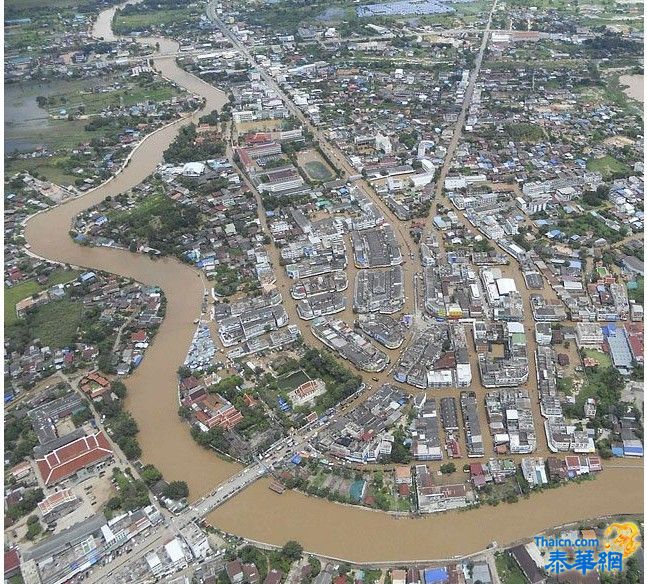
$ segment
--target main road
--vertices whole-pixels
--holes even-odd
[[[417,247],[413,241],[406,224],[397,219],[390,209],[381,199],[370,184],[359,176],[356,170],[350,164],[342,152],[328,140],[320,128],[316,127],[268,72],[258,64],[249,50],[216,14],[216,1],[211,1],[207,7],[207,15],[219,28],[239,52],[256,69],[267,86],[277,93],[289,110],[314,137],[322,150],[337,169],[342,171],[342,175],[346,178],[356,177],[354,183],[373,203],[380,211],[394,229],[404,259],[403,272],[404,293],[406,298],[404,311],[410,313],[414,312],[414,293],[413,288],[414,274],[420,270],[420,261]]]
[[[456,149],[462,136],[463,131],[468,111],[472,101],[475,86],[479,75],[482,62],[488,43],[491,30],[491,24],[498,0],[494,0],[490,10],[487,23],[484,31],[479,49],[465,94],[461,110],[455,125],[453,134],[448,146],[445,158],[436,183],[435,194],[437,199],[443,194],[444,182],[451,167]]]

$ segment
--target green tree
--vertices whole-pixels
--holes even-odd
[[[303,551],[303,547],[297,542],[293,540],[289,540],[283,547],[281,551],[282,555],[286,558],[292,562],[297,560],[301,558]]]
[[[191,371],[188,367],[183,365],[178,368],[177,373],[180,378],[183,379],[191,376]]]
[[[127,392],[127,388],[125,384],[120,381],[116,380],[111,382],[111,390],[121,399],[125,399]]]
[[[42,526],[37,516],[32,514],[27,520],[27,532],[26,536],[28,540],[33,541],[42,531]]]
[[[142,479],[149,487],[156,483],[162,479],[162,474],[153,464],[145,465],[140,473]]]
[[[394,432],[394,442],[390,456],[391,462],[398,464],[407,464],[413,459],[409,448],[403,443],[406,437],[403,429],[397,428]]]
[[[164,488],[163,495],[171,499],[177,500],[182,499],[188,497],[189,491],[187,483],[183,481],[172,481]]]
[[[131,437],[127,437],[122,440],[116,440],[128,460],[132,460],[138,458],[141,454],[141,448],[135,438]]]

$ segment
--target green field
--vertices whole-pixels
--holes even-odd
[[[143,223],[152,216],[159,215],[165,212],[173,206],[173,202],[162,193],[157,192],[138,200],[135,206],[128,210],[122,211],[110,211],[106,214],[114,223],[121,223],[128,220],[131,224],[135,225],[141,222]]]
[[[118,12],[117,13],[113,22],[113,29],[116,34],[127,34],[134,31],[144,31],[154,27],[165,27],[193,17],[196,13],[195,8],[184,8],[172,10],[159,10],[125,15]]]
[[[546,139],[546,135],[543,128],[534,124],[528,123],[510,123],[504,125],[504,129],[513,140],[529,142],[538,142]]]
[[[83,307],[81,301],[60,300],[43,305],[37,310],[30,328],[31,338],[40,338],[42,346],[62,347],[67,346],[74,342],[77,330],[82,317]]]
[[[47,288],[57,284],[65,283],[77,278],[80,272],[75,270],[65,270],[61,268],[52,272],[46,285],[42,286],[34,280],[27,281],[11,287],[4,287],[4,312],[5,326],[9,326],[15,323],[17,319],[15,308],[16,304],[20,301]]]
[[[76,112],[79,108],[83,108],[85,115],[91,115],[96,114],[108,107],[130,106],[145,101],[162,102],[180,94],[179,90],[170,84],[158,82],[140,84],[104,92],[90,92],[87,87],[81,90],[71,89],[67,92],[50,96],[47,110],[50,115],[58,115],[61,109],[70,113]]]
[[[624,174],[630,171],[629,167],[611,156],[607,155],[599,158],[592,158],[588,160],[586,165],[587,169],[593,172],[599,172],[606,180],[616,174]]]
[[[6,0],[5,5],[5,11],[10,14],[14,11],[18,10],[26,12],[30,10],[42,8],[44,5],[42,0]],[[76,7],[85,3],[78,0],[48,0],[47,4],[47,8],[51,10]]]
[[[523,574],[513,558],[506,552],[498,553],[495,557],[495,562],[498,574],[502,584],[526,584],[526,580]]]
[[[289,392],[295,389],[304,383],[310,380],[309,376],[302,370],[300,369],[285,376],[277,378],[277,385],[282,391]]]
[[[637,286],[629,290],[628,293],[629,298],[636,301],[638,303],[642,303],[644,298],[644,279],[645,278],[641,277],[636,280]]]
[[[599,364],[599,367],[604,368],[611,367],[612,363],[609,355],[600,351],[595,350],[591,349],[585,349],[585,353],[586,357],[592,358],[597,360]]]
[[[87,131],[84,127],[88,124],[88,120],[56,120],[50,119],[45,121],[43,127],[35,129],[29,129],[17,133],[18,137],[31,140],[34,144],[47,146],[49,150],[69,149],[77,147],[81,143],[89,142],[94,138],[100,139],[105,137],[110,134],[115,132],[115,129],[108,126],[103,127],[93,131]],[[7,137],[14,137],[13,132]]]
[[[50,158],[18,159],[9,159],[5,160],[5,174],[8,176],[21,172],[38,173],[39,177],[58,185],[64,186],[73,185],[75,181],[79,176],[67,171],[65,167],[69,157],[65,156],[54,156]]]

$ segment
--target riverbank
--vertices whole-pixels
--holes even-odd
[[[582,521],[559,524],[532,536],[513,541],[506,544],[487,547],[469,554],[454,556],[446,558],[426,559],[395,560],[358,562],[350,561],[346,558],[330,556],[304,549],[304,553],[317,558],[321,561],[326,561],[340,563],[349,563],[352,568],[369,569],[377,567],[382,569],[401,568],[404,563],[414,567],[426,567],[430,565],[442,565],[452,562],[464,562],[494,551],[504,551],[518,545],[524,545],[533,541],[535,536],[550,537],[564,531],[581,528]],[[590,518],[585,523],[590,525],[594,523],[632,520],[639,523],[642,519],[642,515],[622,514],[612,514]],[[279,550],[282,546],[258,541],[247,538],[240,538],[246,544],[266,550]],[[210,528],[223,537],[239,537],[234,534],[215,528]]]
[[[270,479],[263,479],[208,516],[208,522],[223,530],[256,540],[279,545],[290,539],[298,540],[306,550],[359,563],[437,560],[472,554],[484,549],[495,540],[501,547],[565,523],[589,520],[603,515],[641,514],[643,490],[642,465],[623,467],[608,467],[596,480],[545,491],[513,504],[487,507],[461,512],[450,512],[413,519],[401,518],[356,507],[338,505],[293,491],[278,495],[269,489]]]

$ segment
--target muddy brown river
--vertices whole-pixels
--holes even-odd
[[[268,480],[261,480],[209,516],[210,523],[229,532],[263,542],[282,544],[289,539],[298,539],[308,551],[358,561],[437,559],[478,551],[493,541],[506,544],[558,524],[615,513],[643,513],[643,473],[641,464],[630,461],[613,461],[595,481],[544,492],[515,504],[426,517],[421,519],[396,519],[384,513],[343,506],[292,492],[278,495],[268,490]],[[237,471],[237,466],[223,461],[194,443],[186,426],[177,415],[176,370],[183,361],[195,327],[193,321],[199,316],[205,282],[197,271],[173,259],[152,260],[145,256],[114,249],[83,247],[74,243],[68,234],[74,216],[104,199],[130,189],[151,174],[181,126],[201,115],[196,113],[145,138],[133,153],[127,167],[112,180],[80,197],[31,218],[26,224],[25,235],[32,252],[47,259],[110,272],[163,288],[168,301],[166,318],[140,366],[126,381],[130,391],[125,405],[138,421],[144,462],[156,464],[168,480],[186,480],[193,498],[197,498]],[[165,77],[207,100],[206,112],[221,107],[226,101],[225,94],[177,67],[173,58],[158,58],[154,63]],[[113,9],[101,14],[95,27],[95,36],[112,37],[110,26]],[[162,54],[175,53],[178,44],[167,39],[147,39],[149,43],[159,41]]]

